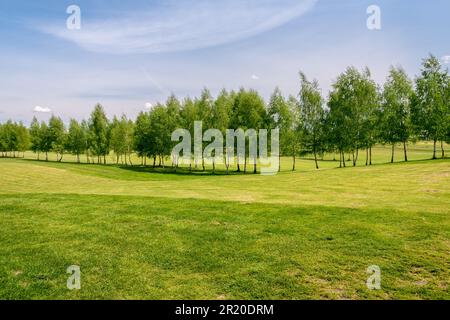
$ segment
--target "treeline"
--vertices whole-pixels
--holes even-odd
[[[117,163],[133,165],[131,155],[135,152],[141,159],[141,165],[146,165],[149,160],[153,166],[164,166],[176,142],[171,141],[171,133],[178,128],[189,129],[194,138],[194,121],[203,121],[203,129],[216,128],[225,133],[227,129],[280,129],[280,155],[293,157],[293,171],[296,156],[312,155],[318,168],[318,159],[326,153],[339,155],[340,168],[347,166],[350,157],[351,165],[356,166],[358,160],[364,152],[366,165],[372,165],[372,147],[379,143],[392,145],[392,163],[396,144],[403,144],[404,160],[408,161],[407,142],[422,140],[434,142],[433,160],[437,158],[438,142],[441,149],[441,156],[445,157],[444,142],[450,142],[450,75],[435,56],[431,56],[423,61],[421,73],[413,80],[409,79],[402,67],[392,67],[384,85],[380,88],[372,79],[368,68],[361,71],[351,67],[337,77],[326,101],[317,82],[308,80],[305,74],[300,73],[300,88],[298,96],[284,97],[279,89],[275,90],[268,103],[254,90],[223,91],[214,99],[206,88],[198,98],[179,100],[172,94],[164,104],[158,104],[148,112],[141,112],[135,121],[123,116],[109,120],[101,106],[97,105],[88,120],[78,121],[72,119],[67,129],[60,118],[53,115],[49,121],[39,123],[35,117],[28,129],[21,123],[8,122],[0,126],[0,150],[3,156],[14,156],[29,149],[37,154],[39,160],[44,153],[47,161],[49,152],[57,153],[57,161],[62,161],[65,152],[76,155],[79,163],[81,156],[85,156],[88,163],[106,163],[106,157],[113,151]],[[192,163],[196,168],[201,166],[205,170],[205,163]],[[237,170],[241,172],[241,167],[237,163]]]

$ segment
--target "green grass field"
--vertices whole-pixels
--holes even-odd
[[[291,159],[283,159],[282,172],[276,176],[246,175],[174,174],[148,168],[35,161],[33,154],[27,153],[25,159],[0,159],[0,298],[5,299],[450,299],[450,160],[428,160],[432,155],[431,144],[410,145],[410,162],[390,164],[390,147],[379,147],[374,150],[374,167],[365,167],[362,157],[358,167],[339,168],[329,155],[320,164],[322,170],[316,171],[312,160],[298,160],[298,170],[291,173]],[[382,289],[370,291],[366,286],[366,268],[371,265],[379,265],[382,272]],[[66,287],[69,265],[80,265],[82,274],[82,290],[69,291]],[[395,161],[403,160],[400,147]],[[73,161],[75,157],[65,156],[64,161]]]

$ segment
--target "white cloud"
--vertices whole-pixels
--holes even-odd
[[[145,104],[145,109],[150,110],[153,108],[153,104],[149,102],[148,102],[146,103]]]
[[[50,113],[51,111],[51,109],[47,107],[36,106],[33,110],[33,112],[42,113]]]
[[[450,55],[445,55],[447,56],[444,56],[441,58],[444,64],[449,64],[450,62]]]
[[[89,20],[84,17],[82,29],[75,31],[61,28],[60,24],[45,25],[38,27],[41,31],[75,43],[81,47],[90,51],[116,54],[139,53],[171,52],[204,48],[224,44],[243,39],[265,32],[280,26],[304,14],[313,8],[317,0],[225,0],[221,1],[199,0],[180,0],[176,1],[165,1],[164,5],[153,7],[138,13],[120,13],[112,16],[121,18]]]
[[[251,78],[253,80],[259,80],[260,78],[256,75],[252,75]]]

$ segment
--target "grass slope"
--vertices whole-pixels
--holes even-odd
[[[299,172],[288,172],[289,158],[284,164],[285,171],[274,177],[255,175],[226,176],[161,174],[136,168],[49,163],[26,160],[0,159],[0,298],[7,299],[172,299],[299,299],[369,299],[376,298],[399,299],[449,299],[450,259],[450,164],[448,160],[428,161],[421,152],[412,151],[410,163],[382,164],[382,159],[388,159],[388,149],[379,148],[376,166],[341,169],[335,169],[336,163],[324,160],[321,171],[313,170],[311,161],[299,160]],[[382,291],[369,291],[365,284],[367,266],[380,265],[382,272]],[[68,291],[66,267],[80,264],[82,273],[82,290]]]

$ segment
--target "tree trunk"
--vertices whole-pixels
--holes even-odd
[[[346,153],[342,152],[343,166],[345,169],[346,167],[346,165],[345,154]]]
[[[244,166],[244,174],[248,173],[247,172],[247,158],[245,155]]]
[[[226,174],[229,175],[229,171],[230,161],[229,153],[227,150],[226,156],[227,154],[226,161]]]
[[[316,169],[319,169],[317,158],[317,154],[315,149],[314,152],[314,157]]]
[[[369,153],[369,149],[367,147],[366,152],[366,161],[365,166],[368,166]]]
[[[434,146],[433,155],[433,159],[437,159],[436,155],[437,149],[437,140],[434,140]]]
[[[441,147],[442,155],[442,159],[446,158],[445,157],[444,143],[445,142],[441,141]]]
[[[257,159],[254,159],[254,172],[252,173],[256,174],[257,172]]]
[[[46,161],[48,161],[48,152],[46,152]]]
[[[77,153],[77,163],[80,163],[80,155],[81,154]]]
[[[131,152],[128,153],[128,158],[130,165],[130,166],[134,166],[133,165],[131,158]]]
[[[408,162],[407,149],[406,141],[403,142],[404,146],[404,156],[405,162]]]
[[[369,150],[369,160],[370,160],[369,164],[371,167],[372,163],[372,147],[370,147]]]
[[[394,163],[394,157],[395,147],[395,143],[393,143],[392,146],[392,152],[391,159],[391,163]]]
[[[296,169],[296,158],[294,153],[293,160],[293,167],[292,171],[295,171]]]
[[[356,149],[356,154],[353,164],[354,167],[356,167],[359,156],[359,148]]]
[[[339,160],[339,164],[340,162],[339,168],[342,168],[342,152],[339,152],[339,157],[340,155]]]
[[[279,161],[278,172],[281,172],[281,154],[279,154]]]

